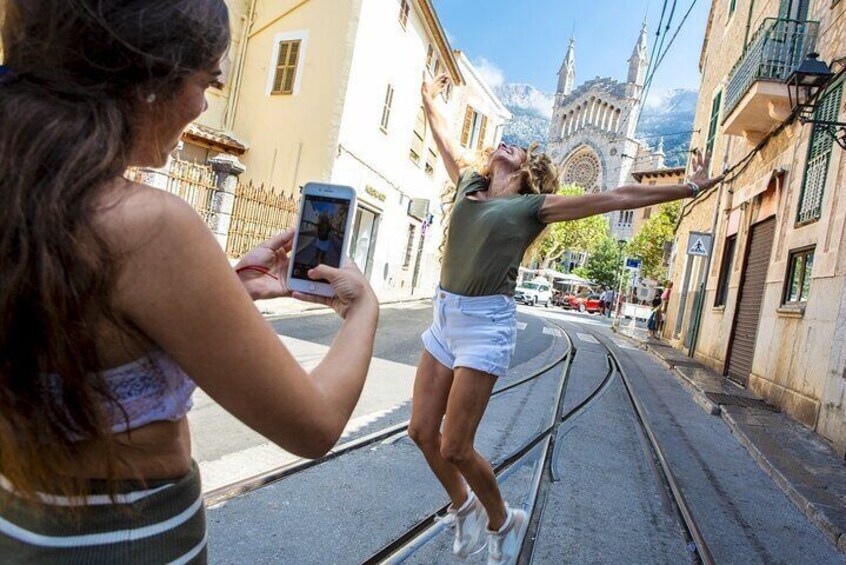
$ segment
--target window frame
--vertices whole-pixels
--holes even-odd
[[[806,305],[810,294],[810,284],[813,274],[813,268],[816,245],[791,250],[788,256],[786,276],[784,282],[784,286],[781,301],[781,306],[793,307],[797,307]],[[796,267],[796,260],[800,257],[804,257],[801,266],[798,283],[798,300],[790,300],[792,285]],[[802,299],[803,290],[807,283],[808,289],[808,296]],[[807,268],[809,256],[811,259],[811,268],[809,273]]]
[[[309,38],[309,32],[306,30],[295,31],[276,34],[272,43],[271,62],[268,72],[266,91],[266,96],[298,96],[302,81],[304,66],[307,54]],[[282,44],[288,42],[296,42],[299,41],[299,49],[296,64],[293,68],[294,75],[290,92],[275,91],[274,87],[276,83],[277,72],[279,68],[279,57]]]
[[[398,20],[403,30],[407,30],[408,18],[409,20],[410,6],[408,0],[400,0],[400,11],[398,16]]]
[[[737,245],[738,235],[734,234],[725,238],[717,287],[715,294],[714,307],[723,307],[727,305],[728,293],[732,270],[737,250]]]
[[[424,167],[425,173],[430,176],[433,176],[437,165],[438,155],[437,150],[430,146],[425,150],[426,156]]]

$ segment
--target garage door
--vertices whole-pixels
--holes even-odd
[[[731,339],[727,367],[727,375],[733,380],[745,385],[751,372],[763,298],[775,231],[776,222],[774,218],[753,226],[746,256],[746,260],[735,318],[733,334]]]

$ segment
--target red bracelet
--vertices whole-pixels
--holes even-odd
[[[274,274],[268,269],[264,267],[256,265],[250,265],[237,268],[235,271],[237,275],[244,271],[256,271],[271,277],[276,280],[279,280],[279,277]]]

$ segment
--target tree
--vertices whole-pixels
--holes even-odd
[[[546,229],[542,238],[535,249],[535,258],[543,268],[547,268],[566,252],[581,253],[591,253],[607,235],[609,230],[607,217],[598,215],[579,220],[554,223]],[[577,196],[585,193],[583,188],[575,186],[565,186],[560,188],[558,194],[570,196]]]
[[[633,257],[641,260],[641,273],[643,277],[655,280],[662,280],[666,278],[667,270],[664,264],[664,255],[666,245],[673,240],[674,230],[682,206],[679,201],[661,204],[650,218],[644,223],[636,237],[629,243],[629,253]]]
[[[580,276],[583,276],[601,286],[617,289],[619,281],[619,277],[622,266],[624,247],[622,251],[616,240],[607,235],[593,251],[590,255],[584,268],[579,270]]]

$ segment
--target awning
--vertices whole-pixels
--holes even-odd
[[[734,189],[733,207],[737,207],[746,202],[751,201],[754,197],[766,192],[771,182],[783,176],[787,172],[783,169],[779,168],[768,172],[756,181],[742,187]]]

